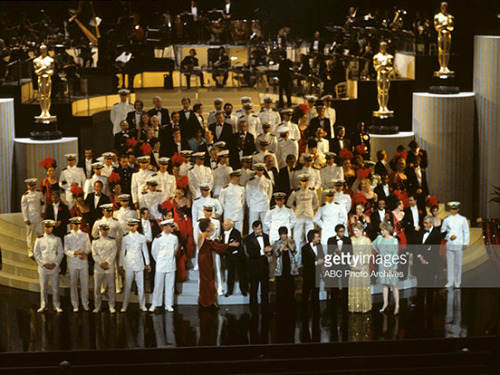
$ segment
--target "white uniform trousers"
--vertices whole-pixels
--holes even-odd
[[[264,222],[264,218],[268,210],[264,211],[260,211],[252,210],[251,206],[249,209],[249,224],[248,222],[249,230],[249,234],[253,233],[253,231],[252,224],[255,222],[253,221],[259,220],[263,223]]]
[[[26,226],[26,233],[28,252],[28,256],[31,257],[33,256],[33,252],[34,244],[37,238],[43,234],[42,225],[41,221],[40,223],[33,224],[29,225]]]
[[[446,249],[447,267],[447,285],[451,286],[460,287],[462,274],[462,264],[463,250],[452,250]]]
[[[134,277],[136,282],[137,287],[137,291],[139,302],[139,307],[142,308],[146,306],[144,291],[144,271],[137,271],[125,270],[124,296],[122,308],[127,309],[130,296],[131,288]]]
[[[243,225],[243,217],[239,217],[237,218],[230,218],[232,219],[234,224],[234,228],[237,229],[242,235]]]
[[[302,243],[306,243],[308,242],[307,237],[307,233],[314,228],[313,220],[308,218],[302,218],[297,218],[296,220],[296,224],[294,228],[294,240],[296,245],[298,249],[300,249]],[[302,239],[303,235],[305,236],[305,240]]]
[[[224,287],[223,274],[221,261],[221,257],[218,253],[212,252],[213,261],[214,277],[214,284],[216,292],[219,296],[224,294]]]
[[[336,236],[335,227],[335,225],[331,225],[327,222],[325,222],[325,226],[324,227],[321,231],[321,243],[323,247],[323,250],[326,251],[327,247],[327,243],[329,238]]]
[[[50,279],[52,290],[52,300],[54,308],[60,308],[59,289],[59,268],[58,266],[51,270],[39,266],[38,269],[40,281],[40,289],[41,307],[46,309],[48,301],[48,284]]]
[[[105,279],[106,281],[109,307],[115,308],[115,295],[114,274],[114,270],[108,270],[108,272],[96,272],[94,268],[94,302],[95,308],[100,309],[101,307],[101,294],[102,296],[101,287]]]
[[[175,271],[171,272],[156,272],[155,275],[154,288],[152,302],[152,308],[162,306],[162,296],[164,292],[164,298],[165,308],[169,307],[173,307],[174,301],[175,277]]]
[[[89,305],[88,294],[88,268],[79,269],[77,268],[67,267],[69,268],[70,282],[70,291],[71,301],[73,308],[79,308],[78,289],[78,280],[80,280],[80,296],[83,308],[87,310]]]

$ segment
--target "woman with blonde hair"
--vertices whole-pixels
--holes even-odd
[[[364,227],[360,222],[356,222],[352,226],[353,237],[351,237],[352,246],[351,271],[349,278],[348,312],[360,312],[364,313],[370,311],[372,307],[370,284],[370,271],[369,267],[371,255],[371,242],[369,238],[364,235]]]

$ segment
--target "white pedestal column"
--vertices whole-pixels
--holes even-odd
[[[389,161],[395,153],[398,146],[403,144],[407,150],[408,148],[408,144],[415,136],[413,132],[400,132],[397,134],[382,135],[380,134],[370,134],[371,154],[371,159],[376,162],[377,160],[376,155],[377,151],[382,150],[382,149],[386,151]]]
[[[424,93],[413,93],[413,130],[421,148],[428,152],[429,164],[427,171],[427,179],[431,195],[436,196],[441,202],[454,201],[462,202],[461,212],[469,217],[472,213],[473,197],[473,183],[472,179],[473,171],[474,121],[474,93],[467,92],[459,94],[447,95]]]
[[[0,168],[1,172],[0,185],[0,213],[10,213],[13,194],[13,163],[15,128],[14,105],[14,99],[9,98],[7,99],[0,99]]]
[[[475,36],[474,51],[473,90],[476,95],[476,104],[478,124],[479,164],[479,216],[487,218],[500,218],[500,204],[493,202],[489,203],[495,186],[500,187],[500,160],[498,148],[500,144],[500,71],[498,67],[500,59],[500,36]]]
[[[46,171],[38,164],[47,157],[51,157],[55,159],[57,163],[56,175],[59,175],[61,170],[66,167],[66,162],[64,155],[68,153],[73,153],[78,154],[78,138],[72,137],[70,138],[64,138],[57,140],[50,140],[38,141],[27,138],[19,138],[15,139],[16,172],[17,179],[16,184],[19,193],[21,194],[27,189],[23,181],[27,178],[37,177],[39,184],[46,175]]]

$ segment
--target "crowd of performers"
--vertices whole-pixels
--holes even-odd
[[[153,98],[153,108],[145,112],[143,101],[128,104],[128,91],[120,91],[121,101],[110,110],[114,130],[114,143],[103,155],[94,155],[91,147],[85,148],[83,155],[67,154],[64,169],[49,156],[40,163],[48,175],[40,182],[33,178],[26,180],[28,191],[22,196],[22,210],[27,230],[28,255],[38,263],[41,289],[41,311],[47,310],[47,286],[51,280],[54,309],[61,311],[58,289],[59,275],[68,272],[71,285],[71,301],[74,311],[89,310],[88,285],[89,273],[94,277],[94,312],[100,312],[104,292],[107,298],[110,312],[114,313],[116,293],[124,293],[121,312],[127,311],[132,286],[135,279],[140,309],[154,311],[163,306],[168,311],[173,311],[176,286],[187,279],[188,272],[199,272],[199,305],[204,308],[217,307],[217,296],[228,297],[234,293],[250,294],[250,308],[256,313],[260,303],[264,309],[269,306],[269,287],[275,282],[277,304],[295,301],[296,279],[301,274],[303,310],[319,308],[319,292],[316,276],[327,255],[338,256],[345,252],[355,255],[413,255],[413,266],[391,263],[378,265],[379,276],[374,280],[368,272],[375,266],[370,262],[349,263],[342,266],[355,272],[327,290],[349,312],[366,312],[372,309],[370,283],[383,284],[384,312],[389,303],[389,289],[393,290],[396,315],[399,311],[398,281],[414,273],[420,285],[435,286],[446,255],[447,287],[460,287],[462,252],[469,243],[468,221],[458,213],[460,202],[449,202],[450,215],[443,220],[438,215],[438,200],[429,193],[425,170],[432,161],[416,140],[392,150],[376,150],[377,160],[370,160],[370,136],[361,122],[353,134],[347,137],[345,128],[337,123],[330,97],[307,97],[304,104],[277,113],[270,97],[263,98],[262,111],[254,114],[250,97],[241,97],[241,107],[236,110],[221,98],[213,99],[214,109],[206,116],[201,102],[192,107],[189,98],[182,98],[182,110],[170,113],[159,96]],[[433,288],[419,288],[418,303],[432,303]],[[234,291],[237,279],[240,291]]]

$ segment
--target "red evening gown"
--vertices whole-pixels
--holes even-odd
[[[199,294],[198,303],[203,307],[209,307],[215,304],[215,295],[214,276],[212,250],[222,255],[228,248],[229,244],[221,244],[211,240],[205,239],[201,248],[198,254],[199,280]]]

